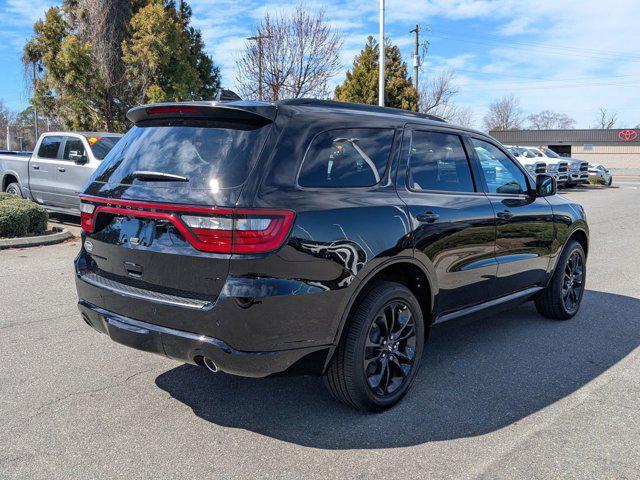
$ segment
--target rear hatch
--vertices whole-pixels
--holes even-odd
[[[147,299],[158,304],[212,305],[223,287],[228,273],[230,255],[243,250],[234,244],[239,238],[249,244],[247,252],[257,245],[265,251],[277,242],[273,237],[273,228],[261,237],[253,232],[263,226],[270,227],[283,217],[277,212],[259,212],[234,209],[241,191],[267,140],[275,114],[275,107],[243,108],[232,104],[224,105],[190,103],[140,107],[128,113],[135,125],[111,150],[81,195],[82,225],[86,235],[82,276],[90,283],[143,300]],[[101,307],[126,315],[132,312],[117,311],[109,302],[109,295],[100,295]],[[236,227],[243,229],[242,235],[234,232]],[[113,304],[124,305],[114,299]]]

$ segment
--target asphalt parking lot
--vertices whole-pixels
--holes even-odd
[[[292,478],[640,478],[640,179],[626,178],[611,188],[584,187],[567,194],[585,205],[591,229],[587,290],[580,314],[569,322],[553,322],[538,316],[530,304],[496,317],[475,321],[457,321],[434,328],[415,385],[404,401],[391,411],[376,415],[359,414],[331,400],[318,377],[247,379],[221,375],[120,346],[86,326],[77,312],[71,262],[79,247],[78,240],[54,246],[0,252],[0,478]]]

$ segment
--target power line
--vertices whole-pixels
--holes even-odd
[[[567,57],[577,57],[589,59],[608,60],[616,59],[614,57],[624,57],[625,61],[630,62],[640,62],[640,57],[623,53],[599,54],[591,54],[582,49],[577,48],[569,50],[570,47],[549,46],[549,45],[529,43],[514,41],[499,41],[483,40],[467,37],[457,36],[455,37],[443,34],[433,33],[431,38],[436,38],[443,39],[455,42],[472,43],[490,46],[496,45],[505,48],[515,46],[516,50],[518,45],[523,46],[532,46],[536,49],[545,49],[542,53]],[[555,51],[555,49],[566,49],[569,51],[561,52]]]

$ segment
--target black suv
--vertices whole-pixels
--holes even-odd
[[[589,233],[582,208],[555,194],[555,181],[548,175],[530,176],[499,142],[484,134],[448,124],[436,118],[393,109],[315,100],[295,100],[275,102],[193,102],[140,106],[127,113],[134,126],[115,146],[82,192],[83,245],[75,262],[79,307],[84,321],[116,342],[230,374],[258,377],[284,372],[323,374],[328,389],[338,399],[360,410],[382,410],[400,401],[414,379],[430,327],[437,323],[534,299],[539,312],[549,318],[568,319],[578,311],[584,289]]]

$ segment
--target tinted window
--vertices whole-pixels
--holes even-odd
[[[54,159],[57,158],[58,151],[62,141],[62,137],[52,136],[48,136],[43,138],[38,151],[38,157],[43,158],[50,158]]]
[[[101,160],[106,156],[120,139],[120,137],[106,136],[88,136],[87,138],[92,152],[96,159]]]
[[[394,136],[394,129],[362,129],[346,129],[334,130],[322,133],[314,138],[305,156],[299,176],[299,185],[307,187],[360,187],[376,185],[385,174],[390,151]]]
[[[266,135],[270,127],[204,120],[186,120],[179,119],[134,126],[127,134],[118,141],[96,173],[95,181],[129,185],[130,184],[217,190],[221,188],[229,188],[241,185],[246,180],[255,159],[260,151]],[[147,181],[135,178],[133,172],[159,172],[186,177],[188,182],[166,182]]]
[[[412,138],[409,165],[409,188],[417,190],[433,190],[459,192],[474,192],[474,187],[468,161],[461,139],[458,135],[431,132],[413,131]]]
[[[479,160],[488,188],[489,193],[512,194],[518,194],[525,193],[528,189],[528,185],[524,174],[513,162],[510,158],[495,146],[488,142],[472,138],[471,140]]]
[[[69,160],[69,154],[72,152],[77,153],[81,155],[85,155],[85,148],[82,140],[77,139],[73,138],[67,138],[64,149],[63,159]]]

